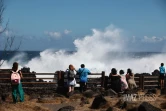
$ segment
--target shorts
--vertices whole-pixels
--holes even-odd
[[[165,77],[163,73],[160,73],[160,79],[163,80],[164,80],[164,76]]]

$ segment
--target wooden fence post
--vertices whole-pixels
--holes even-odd
[[[57,78],[57,82],[59,87],[62,83],[61,82],[61,71],[62,70],[58,71]]]
[[[143,89],[142,88],[142,75],[140,75],[139,78],[139,88]]]
[[[144,75],[140,75],[139,82],[139,86],[143,91],[144,89]]]
[[[142,75],[142,90],[144,90],[144,75]]]
[[[64,73],[65,72],[61,71],[61,76],[62,86],[64,86]],[[63,73],[62,74],[62,72],[63,72]]]
[[[61,78],[61,69],[58,74],[58,82]]]
[[[144,75],[140,75],[139,78],[139,86],[143,91],[144,89]]]
[[[101,83],[101,87],[104,87],[105,77],[105,71],[102,71],[102,76],[101,80],[102,78]]]

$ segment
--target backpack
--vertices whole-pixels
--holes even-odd
[[[68,79],[70,80],[74,80],[75,76],[74,71],[72,71],[68,70]]]
[[[11,78],[11,84],[14,85],[18,85],[20,82],[20,75],[17,70],[16,72],[12,71]]]

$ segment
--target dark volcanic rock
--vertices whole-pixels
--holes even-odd
[[[139,102],[135,102],[125,101],[123,105],[122,110],[124,108],[128,111],[137,111],[138,107],[140,104]]]
[[[55,93],[54,96],[55,97],[66,97],[63,95]]]
[[[138,90],[136,87],[135,89],[125,90],[124,94],[137,94]]]
[[[133,76],[137,77],[142,76],[151,76],[151,74],[149,73],[137,73]]]
[[[152,76],[159,76],[160,74],[159,70],[157,68],[156,71],[155,69],[153,73],[152,71]]]
[[[102,95],[97,95],[99,96],[96,96],[91,106],[92,109],[97,109],[104,105],[106,105],[107,101],[106,100]]]
[[[104,96],[116,96],[117,94],[114,90],[110,89],[109,89],[104,92]]]
[[[64,95],[66,95],[68,91],[68,89],[69,88],[65,87],[58,86],[56,90],[56,93]]]
[[[72,106],[66,106],[61,108],[57,111],[74,111],[76,109]]]
[[[142,102],[138,108],[138,111],[162,111],[162,110],[152,105],[147,102],[143,102],[143,104]]]
[[[166,88],[162,88],[164,89],[161,89],[161,95],[162,95],[166,94]]]
[[[110,107],[105,111],[120,111],[120,109],[114,107]]]
[[[80,106],[84,106],[84,104],[89,104],[90,103],[88,99],[84,97],[82,97],[81,100]]]
[[[157,93],[157,89],[153,88],[154,89],[148,89],[147,94],[156,94]]]
[[[94,97],[94,96],[96,93],[94,91],[90,90],[86,90],[83,94],[83,96],[90,98]]]
[[[4,103],[6,100],[6,99],[9,95],[9,93],[5,93],[4,95],[4,92],[1,96],[1,99]]]
[[[166,102],[164,102],[160,104],[161,109],[166,109]]]

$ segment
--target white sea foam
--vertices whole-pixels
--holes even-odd
[[[84,63],[87,68],[92,72],[98,72],[105,71],[107,75],[109,74],[110,70],[114,67],[118,69],[118,70],[122,69],[126,71],[128,67],[129,68],[130,68],[135,72],[140,73],[145,72],[150,73],[159,67],[161,62],[165,62],[163,61],[166,56],[166,54],[160,54],[147,57],[139,58],[130,58],[130,57],[126,55],[120,56],[112,54],[111,52],[124,52],[126,49],[125,45],[126,46],[124,41],[126,37],[123,36],[123,31],[111,25],[103,30],[101,30],[93,29],[91,35],[87,35],[81,39],[77,39],[73,42],[75,46],[76,50],[76,52],[72,54],[67,54],[65,50],[54,51],[53,49],[48,49],[41,52],[39,57],[32,58],[30,61],[23,61],[23,59],[26,55],[21,53],[16,56],[10,60],[9,61],[5,61],[2,67],[0,68],[10,68],[12,64],[12,62],[17,61],[20,63],[21,67],[25,66],[30,67],[31,71],[42,72],[52,72],[52,73],[58,70],[65,70],[67,69],[69,64],[73,64],[76,68],[80,68],[80,64]]]

